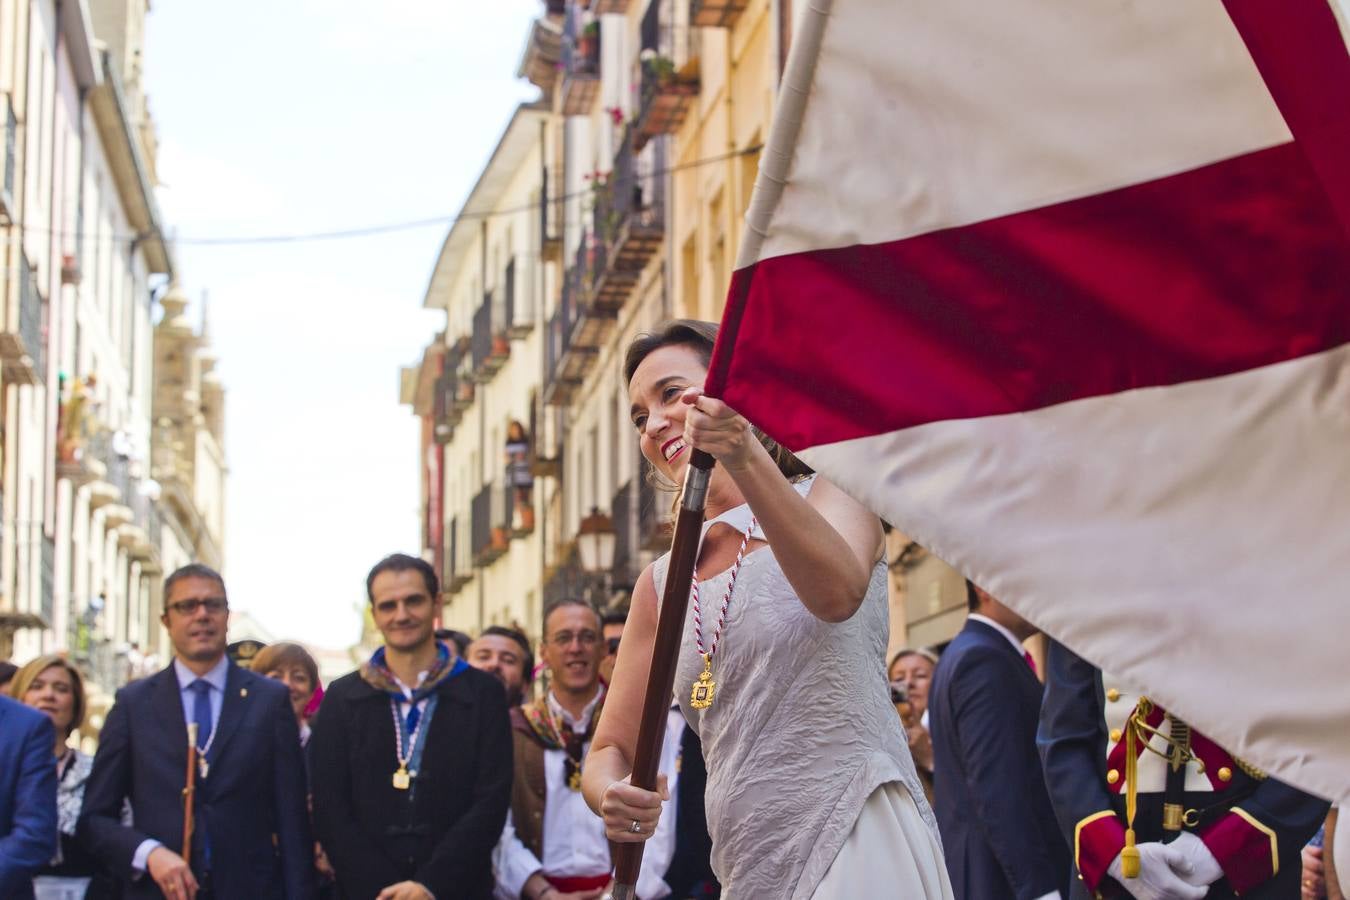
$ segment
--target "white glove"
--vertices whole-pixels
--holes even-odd
[[[1140,872],[1137,878],[1126,878],[1123,874],[1121,856],[1117,855],[1108,868],[1107,873],[1123,886],[1126,891],[1137,900],[1203,900],[1209,892],[1207,886],[1197,886],[1184,879],[1194,877],[1194,871],[1181,852],[1168,845],[1157,842],[1150,842],[1137,845],[1140,856]]]
[[[1208,847],[1201,839],[1191,832],[1183,832],[1167,846],[1179,852],[1192,871],[1191,875],[1182,877],[1192,885],[1209,886],[1224,876],[1222,868]]]

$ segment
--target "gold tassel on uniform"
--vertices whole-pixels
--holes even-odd
[[[1141,698],[1139,705],[1127,719],[1125,731],[1126,825],[1125,845],[1121,853],[1122,874],[1127,878],[1138,878],[1141,868],[1140,853],[1136,845],[1136,838],[1134,827],[1137,803],[1137,763],[1136,742],[1138,738],[1138,719],[1147,715],[1148,700]]]

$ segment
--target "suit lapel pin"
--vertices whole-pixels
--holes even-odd
[[[245,688],[240,688],[240,697],[242,698],[247,697],[249,691]]]

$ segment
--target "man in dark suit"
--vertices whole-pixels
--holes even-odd
[[[306,806],[304,767],[296,722],[285,685],[237,667],[226,656],[228,604],[222,576],[205,566],[194,564],[179,569],[165,580],[163,623],[172,641],[176,659],[163,672],[120,689],[102,730],[78,828],[80,839],[114,872],[129,880],[127,897],[211,900],[215,898],[311,898],[314,852]],[[183,848],[185,770],[188,763],[188,722],[196,723],[199,752],[194,801],[194,832],[191,848]],[[121,824],[124,799],[130,802],[134,825]]]
[[[997,898],[1032,900],[1061,897],[1068,890],[1069,852],[1060,834],[1046,789],[1035,740],[1043,688],[1021,643],[1037,630],[987,593],[967,581],[969,616],[964,628],[942,654],[933,679],[928,706],[934,752],[935,808],[954,894],[958,900]]]
[[[334,681],[326,693],[309,742],[315,826],[321,842],[336,871],[338,893],[353,900],[476,900],[492,896],[491,854],[504,825],[510,798],[513,756],[505,691],[497,678],[468,666],[451,647],[434,637],[440,592],[434,569],[421,559],[396,553],[377,564],[366,579],[372,617],[386,642],[361,669]]]
[[[1064,646],[1052,642],[1047,659],[1047,683],[1038,739],[1053,802],[1065,834],[1072,838],[1077,873],[1072,897],[1144,898],[1148,900],[1281,900],[1300,896],[1300,852],[1327,815],[1328,803],[1269,776],[1238,758],[1159,705],[1109,678]],[[1127,845],[1128,799],[1134,795],[1134,839],[1139,858],[1138,872],[1126,872],[1122,852]],[[1136,751],[1133,763],[1127,763],[1129,744]]]
[[[49,862],[57,851],[56,764],[52,754],[55,737],[51,717],[0,695],[0,897],[27,900],[33,896],[32,878],[37,870]]]

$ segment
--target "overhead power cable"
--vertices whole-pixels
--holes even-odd
[[[465,211],[457,215],[441,216],[335,230],[252,236],[180,237],[169,238],[170,243],[186,246],[243,246],[327,241],[368,237],[434,226],[452,226],[462,220],[485,220],[539,209],[543,203],[559,205],[592,192],[595,188],[589,187],[582,190],[511,208],[481,212]],[[757,144],[722,154],[670,166],[647,173],[636,173],[638,179],[660,177],[756,153],[764,146]],[[15,222],[12,227],[20,233],[34,233],[69,239],[131,243],[145,240],[149,235],[122,235],[102,236],[86,233],[78,234],[45,228],[25,226],[22,222]]]

